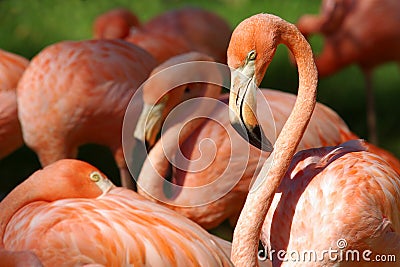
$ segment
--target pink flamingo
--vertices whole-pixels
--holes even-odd
[[[129,10],[125,8],[115,8],[103,13],[96,17],[93,26],[93,34],[94,38],[99,39],[123,39],[129,36],[132,27],[137,27],[141,25],[139,18]]]
[[[300,18],[297,25],[300,30],[305,36],[309,36],[313,34],[321,34],[325,39],[322,53],[316,57],[316,63],[320,77],[332,75],[348,65],[355,64],[359,65],[364,75],[366,84],[367,116],[367,122],[369,134],[369,140],[373,143],[378,143],[376,124],[375,102],[372,87],[372,75],[373,69],[387,62],[393,61],[400,62],[400,31],[398,26],[400,23],[400,2],[396,0],[322,0],[321,14],[317,16],[309,15],[305,15]]]
[[[320,266],[375,266],[375,262],[358,261],[350,262],[335,260],[321,253],[326,249],[340,249],[344,252],[351,250],[365,251],[370,250],[373,255],[380,254],[400,256],[400,177],[383,158],[368,151],[361,140],[353,140],[338,146],[310,149],[299,152],[293,157],[310,120],[316,103],[317,83],[317,71],[310,46],[295,26],[274,15],[259,14],[246,19],[237,26],[233,33],[228,50],[228,65],[234,69],[229,105],[234,115],[230,117],[233,125],[242,124],[249,133],[250,143],[259,143],[261,129],[252,110],[256,110],[255,87],[249,85],[249,80],[259,85],[274,54],[278,45],[283,43],[290,49],[296,59],[299,73],[299,84],[297,100],[291,113],[274,145],[273,151],[258,175],[257,179],[249,193],[235,229],[232,247],[232,260],[235,266],[257,266],[257,254],[260,235],[268,247],[277,251],[281,250],[302,252],[306,250],[315,250],[318,254],[319,262],[292,262],[290,256],[283,262],[273,258],[273,265],[305,265],[316,264]],[[245,77],[238,73],[246,73]]]
[[[23,135],[26,144],[36,152],[43,166],[64,158],[76,158],[79,145],[91,143],[107,146],[111,149],[120,172],[123,185],[129,187],[133,186],[124,158],[122,148],[122,123],[127,105],[135,91],[147,77],[156,64],[152,56],[142,49],[122,40],[91,40],[78,42],[66,41],[49,46],[34,57],[22,77],[17,89],[19,118],[21,122]]]
[[[94,36],[106,38],[123,38],[140,46],[137,39],[144,38],[143,34],[155,39],[150,47],[153,47],[153,50],[148,50],[152,55],[159,60],[159,64],[169,57],[166,55],[167,51],[162,52],[161,48],[154,49],[154,47],[164,45],[168,51],[182,49],[180,53],[192,51],[198,51],[207,54],[224,63],[226,62],[226,51],[231,33],[231,29],[227,22],[215,14],[199,8],[185,7],[168,11],[157,16],[146,23],[142,24],[130,18],[136,16],[125,9],[112,10],[101,15],[95,20],[94,29]],[[99,22],[110,20],[110,29],[98,26]],[[124,34],[106,35],[107,31],[114,32],[123,32]],[[114,29],[121,25],[121,29],[118,31]],[[169,58],[178,54],[170,53]],[[125,34],[128,28],[130,29],[130,34]],[[148,46],[141,46],[147,50]],[[125,13],[131,13],[130,16]],[[137,35],[141,37],[134,37]]]
[[[189,45],[183,40],[165,33],[156,33],[144,30],[139,20],[130,10],[123,8],[117,8],[108,11],[98,16],[95,20],[93,27],[93,32],[94,38],[101,39],[123,39],[144,49],[148,52],[160,63],[173,56],[189,51]]]
[[[19,124],[17,109],[16,88],[19,80],[29,63],[28,60],[20,56],[0,49],[0,127],[0,159],[11,153],[23,145],[23,141],[20,123]]]
[[[171,58],[153,70],[150,80],[145,83],[143,89],[143,97],[144,105],[135,130],[135,137],[152,148],[140,172],[138,192],[151,200],[168,207],[191,219],[207,229],[214,228],[227,219],[234,225],[244,203],[251,180],[260,170],[259,162],[267,159],[270,153],[262,153],[254,147],[248,148],[248,144],[238,136],[230,125],[226,105],[199,107],[194,111],[205,116],[204,110],[209,110],[209,115],[215,120],[197,119],[185,124],[184,120],[162,134],[162,140],[155,140],[166,117],[175,106],[189,98],[198,96],[217,98],[224,103],[228,102],[228,95],[220,95],[220,87],[212,84],[198,83],[187,83],[192,78],[197,79],[203,75],[202,80],[218,84],[217,78],[210,75],[219,72],[210,66],[201,72],[202,65],[195,65],[193,69],[186,64],[181,70],[176,67],[183,63],[202,61],[215,62],[209,56],[198,53],[188,53]],[[348,140],[358,138],[334,111],[318,102],[315,111],[304,135],[297,150],[323,146],[337,145]],[[264,129],[276,129],[280,132],[296,100],[294,95],[274,90],[265,89],[261,91],[271,107],[273,118],[263,117],[260,122]],[[390,153],[368,144],[370,151],[380,151],[400,171],[400,162]],[[180,153],[190,161],[186,170],[175,165],[183,166],[186,159],[176,161],[174,166],[171,162],[171,154],[178,158]],[[213,194],[208,190],[194,192],[191,187],[203,187],[221,180],[219,186],[213,185]],[[168,197],[168,190],[164,190],[168,185],[171,191],[173,187],[167,182],[169,175],[173,184],[183,187]],[[201,142],[210,139],[214,142],[214,148]],[[174,144],[179,136],[180,152]],[[206,162],[210,163],[205,167],[198,167]],[[167,71],[170,66],[175,66],[171,71]],[[177,80],[181,86],[175,87]],[[165,75],[159,75],[164,69]],[[189,88],[189,94],[183,92]],[[221,198],[214,199],[217,195]],[[206,155],[211,155],[211,159]]]
[[[232,266],[227,255],[230,249],[230,243],[211,235],[195,223],[169,209],[150,202],[131,190],[114,186],[103,173],[91,165],[82,161],[71,159],[65,159],[56,162],[36,172],[13,190],[0,204],[0,248],[10,251],[30,251],[35,253],[44,266],[90,266],[94,264],[101,266]]]

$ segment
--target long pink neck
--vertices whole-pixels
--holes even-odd
[[[170,94],[166,105],[167,114],[177,105],[186,100],[183,93],[185,85],[191,83],[190,90],[191,95],[216,99],[220,94],[221,75],[217,65],[212,58],[207,55],[196,52],[191,52],[174,57],[162,64],[153,71],[156,84],[158,79],[162,84],[157,92],[154,92],[154,86],[148,86],[144,88],[143,96],[144,102],[153,104],[165,94]],[[203,123],[204,118],[192,120],[188,123],[180,122],[172,126],[164,133],[162,133],[162,139],[156,143],[150,152],[147,159],[144,163],[138,179],[138,192],[144,192],[152,197],[165,202],[166,198],[163,188],[163,184],[171,165],[170,160],[178,150],[180,145]],[[197,109],[193,111],[192,118],[199,114],[204,114],[204,110],[213,111],[208,101],[195,106]],[[205,83],[194,83],[196,82],[207,82]],[[161,74],[160,78],[156,77]]]
[[[204,110],[210,113],[212,112],[214,103],[207,101],[202,102],[201,101],[189,118],[195,118],[186,123],[185,121],[180,122],[172,126],[162,134],[161,138],[151,150],[146,161],[143,165],[138,181],[139,186],[138,191],[143,192],[160,201],[172,203],[172,201],[168,200],[163,190],[163,185],[170,169],[171,164],[170,160],[176,153],[179,149],[180,145],[190,136],[195,132],[198,127],[206,120],[205,118]],[[202,97],[217,99],[220,94],[220,86],[213,84],[203,84],[200,86],[194,86],[193,89],[202,90]],[[175,201],[179,201],[176,197]]]
[[[298,96],[293,109],[278,138],[275,143],[274,150],[269,159],[273,161],[270,168],[268,164],[264,165],[256,180],[262,179],[260,186],[249,193],[234,232],[232,251],[232,260],[235,266],[258,266],[257,255],[260,234],[265,217],[269,209],[275,193],[284,176],[311,117],[316,101],[317,73],[310,46],[294,25],[287,23],[282,20],[270,26],[278,28],[277,32],[281,33],[278,39],[290,49],[297,61],[299,73],[299,81]],[[264,22],[268,23],[268,19]]]

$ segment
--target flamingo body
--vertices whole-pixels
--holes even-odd
[[[66,41],[49,46],[35,56],[21,79],[17,89],[19,110],[19,114],[25,143],[38,154],[41,164],[44,166],[63,158],[76,158],[78,147],[83,144],[92,143],[108,146],[114,154],[119,169],[126,169],[122,151],[121,135],[123,119],[127,105],[135,91],[146,78],[156,63],[152,56],[142,49],[122,40],[91,40],[75,42]]]
[[[33,193],[28,196],[35,199],[25,200],[19,209],[9,211],[11,216],[6,225],[2,241],[5,249],[9,251],[26,250],[34,252],[45,266],[81,266],[89,264],[96,264],[107,266],[231,266],[230,262],[223,249],[217,242],[222,242],[225,248],[229,249],[228,242],[215,239],[198,225],[168,209],[148,201],[131,190],[115,187],[107,180],[102,186],[98,180],[103,192],[97,197],[91,193],[91,197],[85,195],[85,188],[91,186],[82,180],[83,185],[75,188],[71,185],[53,189],[51,193],[41,192],[46,189],[46,184],[41,184],[39,190],[39,196],[35,197]],[[75,160],[61,160],[45,168],[26,180],[26,183],[39,183],[47,180],[42,177],[52,178],[49,183],[56,183],[66,179],[67,175],[72,179],[89,179],[89,173],[95,172],[99,179],[107,179],[94,167],[86,163]],[[8,196],[10,200],[20,193],[23,195],[11,203],[17,202],[24,197],[24,187],[18,188]],[[75,197],[63,197],[63,191],[73,193]],[[40,196],[41,194],[48,195],[52,200]],[[7,197],[3,200],[3,206],[8,202]]]
[[[21,127],[18,118],[16,92],[17,84],[27,66],[28,66],[29,62],[28,60],[22,57],[0,49],[0,124],[0,159],[4,157],[23,145],[23,141]]]
[[[377,155],[367,152],[361,141],[353,140],[339,146],[318,148],[300,151],[295,155],[287,172],[275,195],[273,202],[264,222],[261,239],[269,250],[302,251],[307,248],[314,250],[322,257],[321,251],[330,249],[338,249],[338,241],[343,239],[348,243],[343,250],[357,250],[361,253],[366,250],[371,250],[373,254],[372,259],[378,254],[393,255],[399,256],[400,240],[400,177],[384,160]],[[293,262],[282,263],[276,257],[273,265],[292,266]],[[321,264],[329,265],[329,258],[325,257]],[[301,266],[308,263],[301,262]]]
[[[220,266],[224,265],[219,256],[223,255],[208,234],[198,226],[186,219],[167,209],[150,202],[130,190],[119,188],[115,188],[103,196],[96,199],[67,199],[48,203],[38,202],[30,204],[17,212],[9,223],[4,240],[6,249],[13,250],[29,250],[35,252],[42,261],[45,266],[61,266],[60,264],[71,266],[96,263],[106,266],[127,266],[131,265],[146,266],[191,266],[201,259],[209,259],[207,263],[213,266]],[[66,254],[72,259],[67,261]],[[226,264],[228,258],[224,255]]]

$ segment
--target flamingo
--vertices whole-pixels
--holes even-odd
[[[93,35],[95,39],[123,39],[144,49],[148,52],[160,63],[173,56],[189,51],[189,47],[187,43],[180,39],[177,39],[164,33],[161,34],[149,32],[141,28],[141,24],[138,18],[129,10],[125,8],[117,8],[108,11],[98,16],[95,20],[93,26]]]
[[[143,42],[142,39],[145,38],[149,44],[151,38],[155,38],[148,51],[161,63],[168,58],[177,55],[177,53],[165,54],[179,49],[181,53],[192,51],[198,51],[207,54],[224,63],[226,62],[226,50],[228,45],[231,32],[231,28],[225,20],[213,13],[199,8],[190,7],[186,7],[168,11],[159,15],[143,24],[132,19],[130,17],[137,18],[133,13],[125,9],[112,10],[101,15],[95,20],[94,27],[94,36],[97,38],[101,37],[106,38],[121,38],[134,43],[140,46],[147,50],[148,46],[142,46]],[[110,20],[110,27],[98,27],[99,22]],[[119,31],[125,34],[107,34],[107,31],[114,32],[119,32],[115,28],[119,26],[121,27]],[[161,52],[164,45],[168,51]],[[130,34],[126,34],[128,26],[130,30]],[[150,36],[146,38],[142,35]],[[130,16],[125,13],[131,13]],[[161,48],[154,49],[158,46]]]
[[[236,130],[249,131],[249,141],[261,148],[260,141],[262,129],[253,111],[256,107],[255,97],[256,85],[259,85],[276,50],[277,45],[284,44],[290,49],[297,62],[299,77],[298,95],[294,107],[276,141],[270,156],[259,173],[255,182],[250,190],[234,231],[231,259],[236,266],[257,266],[257,258],[259,238],[270,248],[276,251],[283,250],[290,252],[317,251],[319,261],[289,261],[280,262],[276,257],[271,260],[274,266],[282,265],[355,266],[376,266],[376,262],[357,261],[349,262],[336,260],[320,253],[326,249],[357,250],[361,253],[366,250],[370,250],[372,255],[381,254],[400,256],[400,177],[382,157],[370,152],[361,140],[350,140],[342,145],[304,150],[294,155],[313,113],[316,102],[318,76],[310,45],[294,25],[276,16],[268,14],[257,14],[241,22],[234,31],[228,49],[228,65],[233,69],[229,105],[232,111],[230,119]]]
[[[148,76],[150,72],[156,65],[155,59],[144,50],[122,40],[107,40],[65,41],[48,46],[34,57],[22,77],[17,87],[18,105],[18,113],[25,143],[36,152],[42,165],[45,166],[60,159],[69,158],[76,158],[78,147],[83,144],[92,143],[106,146],[111,149],[120,172],[121,179],[124,186],[133,187],[133,182],[127,169],[122,149],[122,123],[127,105],[135,91]]]
[[[96,17],[93,26],[93,34],[94,38],[99,39],[123,39],[129,36],[132,27],[136,27],[141,25],[139,18],[128,9],[126,8],[115,8],[103,13]]]
[[[23,141],[20,123],[18,119],[17,108],[16,90],[17,84],[24,71],[30,62],[23,57],[0,49],[0,124],[0,159],[3,158],[23,145]]]
[[[298,20],[297,25],[301,32],[306,36],[314,34],[320,34],[325,38],[322,53],[316,57],[316,63],[320,77],[332,75],[348,65],[357,64],[361,69],[365,78],[366,90],[367,123],[370,141],[375,144],[378,142],[376,123],[375,101],[372,86],[372,73],[375,68],[387,62],[400,62],[400,31],[398,27],[400,23],[400,2],[396,0],[322,0],[321,14],[317,16],[309,15],[304,15]]]
[[[137,139],[146,144],[150,150],[138,178],[138,192],[147,198],[170,208],[191,219],[207,229],[215,228],[227,219],[234,225],[244,203],[251,180],[260,170],[259,162],[267,159],[270,153],[262,153],[254,147],[248,148],[248,144],[238,136],[230,125],[227,106],[223,104],[217,105],[213,108],[212,103],[203,108],[199,106],[192,112],[201,117],[211,116],[211,120],[198,118],[187,123],[184,118],[162,134],[160,140],[155,140],[167,115],[181,102],[192,97],[201,97],[217,98],[223,103],[228,103],[228,95],[221,95],[217,77],[212,76],[219,71],[210,63],[202,70],[203,65],[190,65],[181,63],[214,62],[212,58],[202,53],[192,52],[174,57],[155,68],[150,76],[152,78],[143,85],[143,107],[134,134]],[[348,140],[358,138],[335,112],[323,104],[317,103],[315,111],[297,150],[321,146],[338,145]],[[296,99],[294,95],[270,89],[262,89],[262,94],[269,103],[273,116],[261,118],[262,127],[266,129],[276,129],[280,132]],[[367,144],[370,151],[379,151],[400,172],[400,163],[393,155],[371,144]],[[199,80],[199,75],[203,75],[201,81],[207,81],[211,84],[197,83],[189,83],[195,79]],[[179,135],[179,148],[174,146]],[[202,142],[211,139],[214,145]],[[193,191],[197,188],[204,187],[204,191]],[[171,154],[177,159],[171,163]],[[167,182],[169,177],[174,186]],[[211,185],[212,189],[208,189],[207,185]],[[188,89],[189,94],[183,92]],[[181,152],[184,158],[179,157]],[[185,165],[186,159],[190,162]],[[186,166],[186,169],[178,166]]]
[[[9,251],[29,251],[35,254],[44,266],[88,266],[92,264],[103,266],[232,266],[228,257],[230,243],[211,235],[195,223],[171,210],[146,200],[135,192],[126,188],[116,187],[95,167],[85,162],[74,159],[64,159],[49,165],[33,174],[10,193],[0,204],[0,248]]]
[[[93,27],[93,34],[95,39],[123,39],[144,49],[148,52],[160,63],[173,56],[189,51],[189,45],[182,39],[178,39],[173,36],[163,33],[156,33],[144,30],[139,20],[130,10],[123,8],[117,8],[108,11],[98,16],[95,20]]]

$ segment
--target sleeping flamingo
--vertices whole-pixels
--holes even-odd
[[[129,36],[132,27],[137,27],[141,25],[139,18],[128,9],[126,8],[115,8],[103,13],[96,17],[93,26],[93,34],[94,38],[99,39],[123,39]]]
[[[0,159],[3,158],[15,150],[23,145],[23,141],[20,123],[18,119],[16,91],[17,84],[24,71],[29,64],[28,60],[20,56],[0,49]]]
[[[94,30],[93,33],[95,39],[123,39],[144,49],[148,52],[160,63],[173,56],[189,51],[189,45],[184,40],[175,38],[175,37],[165,33],[156,33],[144,30],[139,20],[130,10],[123,8],[116,8],[99,15],[96,19],[93,26]]]
[[[315,34],[320,34],[325,38],[322,53],[316,57],[316,63],[320,77],[332,75],[348,65],[355,64],[360,66],[365,78],[366,86],[366,92],[367,122],[369,134],[369,140],[376,144],[378,140],[376,125],[376,120],[375,103],[372,88],[372,75],[373,69],[387,62],[400,62],[400,31],[398,26],[400,23],[400,1],[394,0],[322,0],[321,14],[317,16],[309,15],[302,16],[297,23],[298,28],[306,37]]]
[[[316,103],[317,83],[317,71],[310,46],[295,26],[274,15],[259,14],[246,19],[237,26],[233,33],[228,50],[228,64],[233,69],[229,105],[232,111],[230,118],[232,125],[240,125],[235,128],[250,132],[249,139],[251,144],[259,144],[260,134],[262,129],[255,116],[256,104],[256,85],[259,85],[276,50],[277,45],[283,43],[290,49],[296,59],[299,73],[299,84],[297,100],[292,111],[274,145],[273,151],[261,170],[249,193],[235,229],[232,247],[232,260],[235,266],[257,266],[257,253],[260,236],[264,244],[277,252],[281,250],[300,252],[312,250],[318,253],[318,261],[293,262],[288,254],[287,261],[281,262],[273,257],[273,266],[283,265],[354,266],[376,266],[376,262],[366,262],[364,258],[359,261],[350,262],[335,260],[321,251],[330,249],[357,250],[361,253],[366,250],[370,250],[372,257],[377,254],[391,254],[400,257],[400,177],[381,156],[368,152],[362,141],[352,140],[338,146],[317,148],[302,151],[293,156],[311,118]]]
[[[143,109],[138,121],[134,135],[151,149],[144,163],[138,179],[138,192],[151,200],[166,206],[182,214],[208,229],[215,227],[228,218],[233,226],[242,207],[252,178],[260,169],[259,160],[264,161],[269,155],[252,147],[248,148],[248,144],[238,136],[230,125],[228,117],[228,110],[225,104],[218,105],[212,110],[212,103],[203,108],[199,107],[194,112],[200,117],[208,116],[213,119],[195,119],[186,124],[187,118],[183,119],[162,134],[162,139],[157,141],[156,138],[168,114],[179,104],[188,98],[197,97],[217,98],[223,103],[227,103],[228,95],[220,95],[220,88],[217,77],[211,75],[219,71],[211,63],[204,68],[201,64],[190,65],[187,63],[206,62],[215,62],[209,56],[195,52],[174,56],[153,70],[149,80],[143,85]],[[315,111],[299,146],[299,150],[315,147],[337,145],[348,140],[357,138],[335,112],[318,102]],[[261,118],[262,128],[281,130],[294,104],[296,96],[275,90],[260,90],[269,103],[273,116]],[[381,153],[400,173],[400,162],[391,154],[368,143],[369,150]],[[207,81],[211,84],[199,83],[189,83],[193,79]],[[204,191],[196,191],[191,188],[204,186]],[[213,194],[210,194],[206,186],[212,184]],[[173,196],[169,196],[175,187],[178,191]],[[174,146],[178,135],[180,147]],[[207,144],[206,140],[212,140],[213,144]],[[171,162],[171,155],[175,156],[175,161]],[[178,166],[184,166],[188,158],[186,169]],[[187,159],[180,159],[180,153]],[[168,184],[169,177],[173,184]],[[177,110],[176,114],[183,113]]]
[[[137,18],[133,13],[125,9],[120,9],[112,10],[100,15],[95,21],[94,26],[94,36],[97,38],[121,38],[134,43],[142,47],[147,50],[147,48],[140,45],[137,41],[145,35],[155,38],[153,46],[160,46],[159,42],[166,46],[167,50],[174,50],[182,49],[181,53],[192,51],[199,51],[214,57],[217,61],[226,63],[226,51],[231,33],[231,29],[226,21],[212,12],[198,8],[190,7],[185,7],[168,11],[159,15],[145,23],[141,24],[130,17]],[[157,54],[162,52],[160,48],[156,50],[148,50],[152,55],[159,60],[159,63],[163,62],[166,56]],[[104,21],[110,21],[109,27],[100,27]],[[107,34],[108,31],[112,32],[122,32],[125,34]],[[125,35],[128,25],[130,28],[130,33]],[[121,29],[118,31],[115,28],[121,24]],[[171,57],[178,54],[170,54]],[[130,12],[131,16],[125,14]]]
[[[147,77],[156,64],[152,56],[142,49],[122,40],[89,40],[87,41],[64,41],[50,46],[46,48],[33,58],[21,79],[17,89],[19,118],[21,122],[23,135],[26,144],[36,152],[43,166],[64,158],[76,158],[79,145],[91,143],[107,146],[111,149],[120,172],[123,186],[134,187],[123,156],[121,136],[123,118],[127,105],[135,91]]]
[[[0,204],[0,249],[11,251],[30,251],[35,253],[44,266],[84,266],[92,264],[99,266],[232,266],[229,259],[230,243],[211,235],[195,223],[171,210],[148,201],[133,191],[115,186],[98,169],[87,163],[73,159],[65,159],[56,162],[36,172],[13,190]]]

